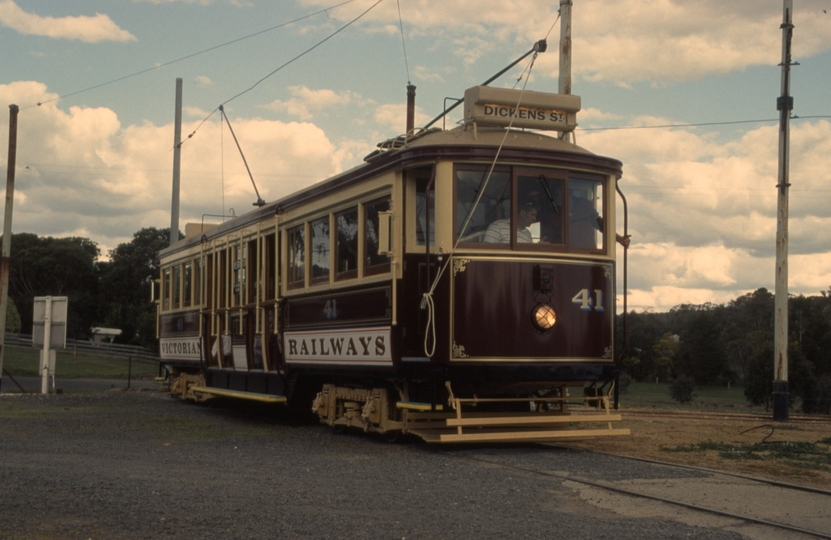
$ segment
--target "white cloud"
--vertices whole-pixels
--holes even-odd
[[[94,16],[71,16],[61,17],[41,16],[26,12],[17,5],[14,0],[0,0],[0,23],[22,34],[35,35],[59,39],[72,39],[92,43],[102,41],[116,41],[120,42],[135,41],[136,39],[131,33],[118,27],[107,15],[98,13]]]
[[[286,101],[276,100],[265,106],[268,109],[306,120],[312,119],[315,113],[327,108],[347,105],[351,103],[364,104],[368,103],[360,95],[349,91],[337,92],[327,89],[313,90],[305,86],[293,86],[288,89],[294,97]]]
[[[713,134],[701,135],[693,129],[673,129],[613,130],[578,134],[580,144],[600,154],[621,159],[625,167],[621,187],[628,200],[630,232],[634,239],[629,253],[631,304],[664,312],[679,302],[722,302],[759,287],[773,288],[777,198],[778,136],[777,126],[761,126],[728,143],[717,143]],[[825,164],[831,152],[831,121],[793,121],[791,128],[789,251],[791,257],[790,280],[794,293],[815,294],[830,283],[831,271],[827,230],[831,230],[831,172]],[[665,119],[652,118],[636,122],[667,123]],[[618,227],[622,227],[622,215],[618,215]]]
[[[643,80],[658,82],[693,80],[708,74],[722,74],[756,65],[776,65],[780,62],[782,9],[781,3],[750,0],[681,2],[677,0],[657,2],[633,2],[629,0],[584,0],[573,6],[573,69],[576,76],[622,84]],[[558,3],[533,0],[411,0],[401,6],[405,34],[418,35],[433,34],[446,41],[446,48],[469,64],[510,44],[526,44],[530,48],[533,42],[545,36],[557,19]],[[829,6],[825,0],[801,0],[794,12],[795,35],[794,56],[803,58],[831,48],[828,15],[821,12]],[[557,75],[559,28],[558,24],[549,34],[549,50],[538,58],[537,69],[552,76]],[[395,3],[377,6],[365,19],[384,26],[399,21]],[[332,10],[339,19],[349,19],[368,7],[365,3],[355,3]],[[318,7],[330,5],[327,0],[304,0],[305,4]]]
[[[195,77],[194,81],[197,85],[202,86],[212,86],[215,84],[214,83],[209,77],[202,75]]]
[[[173,126],[149,123],[123,126],[113,111],[105,108],[72,107],[66,112],[51,103],[20,111],[14,218],[14,230],[61,237],[81,232],[100,244],[104,251],[128,240],[137,229],[147,226],[168,227],[171,195]],[[327,138],[321,129],[309,123],[295,123],[243,118],[234,120],[234,128],[263,199],[271,201],[341,171],[343,154]],[[205,212],[220,214],[233,207],[238,215],[250,210],[256,196],[238,151],[226,131],[224,149],[220,144],[219,122],[211,121],[204,124],[182,147],[181,204],[181,223],[200,220]],[[56,97],[41,83],[19,82],[0,86],[0,102],[10,103],[36,99],[43,102]],[[200,122],[196,121],[183,125],[183,133],[191,133]],[[0,121],[2,133],[8,133],[7,120],[3,117]],[[4,154],[0,160],[5,169]]]

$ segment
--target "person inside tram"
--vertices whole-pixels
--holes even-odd
[[[524,243],[532,243],[532,235],[528,227],[537,221],[538,207],[534,202],[530,201],[521,205],[517,213],[516,225],[517,231],[517,242]],[[510,219],[497,219],[488,226],[484,238],[485,242],[494,243],[510,243],[511,239]]]

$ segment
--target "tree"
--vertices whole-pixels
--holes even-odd
[[[9,294],[19,310],[21,321],[21,332],[31,334],[34,296],[68,296],[68,312],[67,331],[68,335],[86,334],[98,318],[97,292],[98,280],[96,262],[100,252],[96,243],[88,239],[79,237],[60,238],[42,237],[29,233],[13,234],[10,262]]]
[[[155,307],[150,298],[150,285],[153,280],[158,278],[159,268],[156,253],[169,245],[169,229],[159,229],[150,227],[137,231],[130,242],[120,244],[109,253],[110,261],[99,265],[101,277],[101,287],[102,325],[123,330],[119,341],[136,343],[146,346],[152,346],[155,339],[155,323],[151,326],[146,324],[147,319],[155,317]]]
[[[688,318],[686,329],[682,331],[676,366],[679,373],[692,377],[698,385],[716,384],[729,376],[727,360],[720,339],[721,328],[716,311],[712,309],[705,311],[699,311]]]

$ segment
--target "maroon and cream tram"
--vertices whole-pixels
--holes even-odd
[[[207,230],[202,230],[162,251],[158,327],[162,360],[173,395],[199,400],[214,396],[247,398],[312,408],[324,422],[335,427],[355,427],[393,437],[409,431],[431,442],[535,440],[629,433],[612,425],[620,417],[609,404],[619,368],[615,360],[615,195],[622,163],[590,153],[560,135],[573,129],[581,101],[577,96],[477,87],[465,92],[465,123],[450,130],[432,129],[388,141],[355,168]]]

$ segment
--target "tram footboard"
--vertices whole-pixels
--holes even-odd
[[[408,431],[431,443],[465,443],[570,440],[601,437],[630,435],[630,429],[613,427],[623,419],[620,414],[612,412],[608,395],[591,399],[593,403],[599,403],[599,407],[588,407],[586,401],[566,397],[536,398],[532,401],[520,398],[498,399],[467,399],[453,398],[450,402],[452,411],[441,413],[426,413],[410,412],[405,421]],[[523,402],[533,404],[537,411],[496,413],[478,412],[469,412],[470,407],[476,405],[516,404]]]

